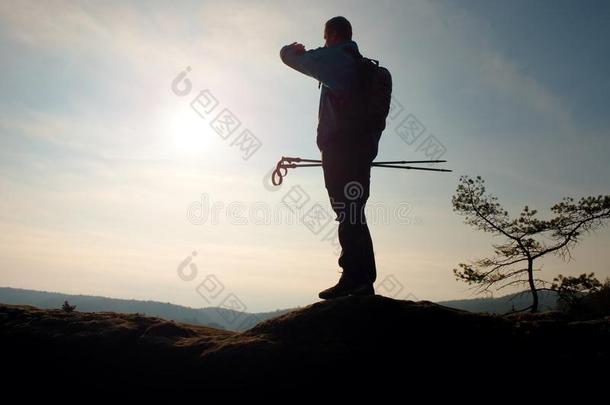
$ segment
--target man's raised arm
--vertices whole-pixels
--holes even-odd
[[[325,47],[321,47],[311,50],[306,51],[302,44],[295,43],[282,47],[280,53],[280,57],[286,65],[296,70],[321,82],[328,87],[334,88],[335,81],[331,74],[331,66],[329,66],[331,49]]]

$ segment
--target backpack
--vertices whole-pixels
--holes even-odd
[[[379,61],[367,58],[363,56],[353,48],[343,48],[355,58],[357,63],[357,83],[352,93],[344,99],[338,102],[341,111],[340,118],[347,130],[362,133],[366,136],[372,136],[376,144],[379,140],[386,125],[386,119],[389,114],[392,90],[392,78],[388,69],[379,65]]]

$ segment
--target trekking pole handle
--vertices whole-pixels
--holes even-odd
[[[287,176],[288,169],[300,167],[314,167],[322,165],[322,161],[313,159],[304,159],[297,157],[288,157],[282,156],[272,173],[271,178],[272,183],[275,187],[281,185],[283,181],[283,177]],[[431,171],[446,172],[453,172],[450,169],[428,168],[409,166],[400,166],[405,164],[428,163],[442,163],[447,161],[445,160],[421,160],[417,161],[394,161],[372,162],[371,167],[380,167]]]

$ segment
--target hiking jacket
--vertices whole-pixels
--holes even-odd
[[[349,135],[342,132],[338,117],[338,109],[341,97],[345,97],[354,88],[357,74],[356,58],[349,52],[361,56],[356,42],[349,40],[327,47],[321,47],[303,52],[297,50],[289,44],[280,49],[280,58],[288,66],[319,81],[321,88],[318,115],[318,123],[316,141],[318,147],[322,152],[328,145],[349,142]]]

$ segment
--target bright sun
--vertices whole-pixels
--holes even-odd
[[[171,149],[173,153],[180,156],[201,154],[208,143],[210,136],[208,122],[201,117],[193,110],[187,106],[182,107],[168,113],[164,120],[164,138],[167,140],[166,145]]]

